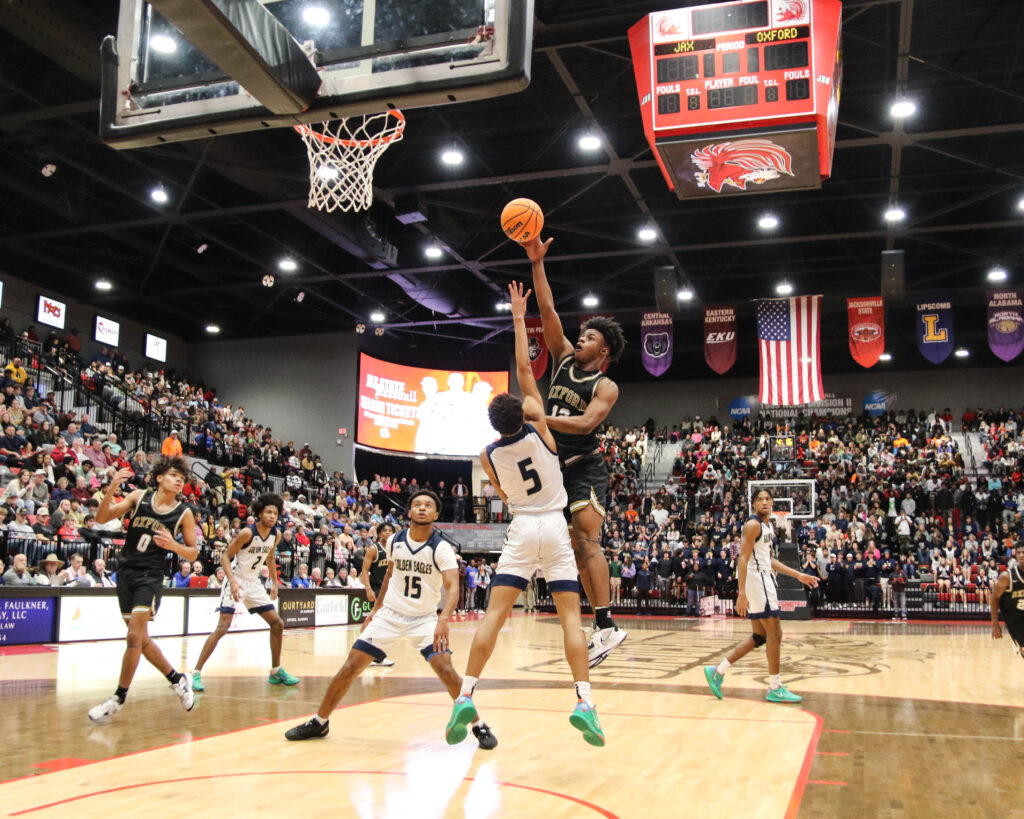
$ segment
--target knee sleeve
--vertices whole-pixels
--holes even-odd
[[[758,633],[752,633],[752,639],[756,649],[766,644],[767,640],[766,636]]]

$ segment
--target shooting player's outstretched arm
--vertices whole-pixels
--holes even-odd
[[[553,295],[547,279],[543,261],[547,251],[553,239],[549,239],[543,243],[536,237],[523,245],[532,264],[533,288],[537,298],[542,320],[542,324],[546,345],[556,362],[573,351],[574,345],[565,337],[560,319],[554,307]]]
[[[544,402],[536,382],[530,361],[525,321],[525,316],[527,301],[532,291],[523,292],[523,285],[517,281],[509,285],[511,311],[514,324],[516,361],[517,365],[517,378],[523,397],[523,406],[524,420],[530,422],[552,450],[556,448],[555,441],[549,430],[544,410]]]

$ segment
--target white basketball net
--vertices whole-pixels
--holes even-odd
[[[339,209],[346,212],[365,210],[373,201],[373,172],[378,158],[391,143],[402,140],[405,124],[404,114],[397,110],[391,110],[384,113],[349,117],[333,122],[295,126],[306,146],[310,165],[310,189],[308,207],[330,212]]]

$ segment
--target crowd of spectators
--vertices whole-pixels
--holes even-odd
[[[670,427],[604,428],[598,437],[610,474],[604,542],[611,574],[613,604],[647,609],[653,599],[668,602],[699,614],[702,596],[733,597],[740,532],[747,515],[747,481],[799,477],[816,478],[815,519],[793,524],[785,534],[800,545],[805,570],[814,569],[824,582],[813,603],[891,605],[894,577],[930,582],[950,600],[983,604],[988,585],[1024,531],[1024,453],[1016,410],[997,410],[969,409],[962,416],[960,429],[978,432],[987,454],[976,476],[965,464],[950,412],[899,410],[874,418],[799,416],[782,422],[766,418],[723,425],[715,418],[688,418]],[[8,556],[24,550],[39,577],[66,577],[65,583],[96,584],[96,563],[76,578],[46,571],[57,548],[103,562],[115,561],[120,522],[96,525],[95,513],[113,470],[129,467],[135,475],[123,491],[148,486],[156,452],[125,452],[115,433],[96,427],[87,417],[59,411],[37,392],[25,364],[37,348],[58,362],[75,362],[82,377],[137,400],[149,417],[172,423],[161,453],[194,455],[213,465],[205,480],[192,476],[182,491],[195,512],[202,559],[175,574],[175,583],[217,584],[218,557],[249,518],[254,496],[283,485],[286,501],[280,563],[293,583],[337,586],[358,584],[363,555],[384,522],[399,527],[408,496],[422,486],[413,478],[379,475],[353,482],[337,471],[329,474],[308,443],[297,446],[247,416],[244,407],[220,403],[215,390],[171,371],[132,368],[121,353],[103,348],[85,363],[76,331],[39,341],[32,326],[18,337],[7,319],[0,321],[0,342],[15,342],[3,373],[0,454],[11,473],[0,506],[0,528],[8,530]],[[645,481],[645,460],[652,446],[679,448],[668,479],[656,487]],[[472,514],[472,493],[460,480],[453,486],[422,484],[440,493],[458,521]],[[768,458],[772,435],[792,439],[791,461]],[[478,588],[462,570],[463,597],[475,602]]]

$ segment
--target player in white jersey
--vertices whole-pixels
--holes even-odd
[[[433,491],[422,489],[412,494],[408,512],[411,525],[388,538],[385,548],[390,562],[381,590],[367,619],[345,662],[332,680],[316,714],[308,721],[287,731],[285,735],[288,740],[302,740],[325,737],[329,730],[329,717],[345,695],[352,683],[374,660],[386,656],[384,649],[392,642],[403,637],[411,638],[422,655],[446,687],[453,700],[459,695],[462,681],[452,664],[449,643],[449,621],[458,601],[459,584],[457,559],[453,548],[433,527],[441,507],[441,501]],[[497,745],[497,740],[486,725],[478,721],[472,729],[481,748],[490,749]],[[442,613],[436,614],[443,587],[446,594]]]
[[[722,699],[721,686],[725,672],[737,661],[755,648],[765,644],[769,671],[769,690],[766,696],[767,701],[778,703],[794,703],[803,701],[801,696],[790,693],[782,683],[780,673],[781,627],[775,575],[779,572],[794,577],[804,584],[813,588],[818,586],[818,578],[791,568],[775,558],[776,533],[771,523],[773,497],[769,489],[759,489],[753,500],[755,514],[743,526],[741,548],[737,566],[739,585],[735,611],[741,616],[745,616],[752,621],[753,634],[734,648],[718,666],[706,666],[704,670],[707,683],[717,698]]]
[[[525,324],[526,303],[530,293],[517,282],[509,286],[514,329],[518,379],[524,399],[505,393],[494,397],[488,408],[489,423],[502,436],[480,453],[481,465],[495,488],[513,514],[493,580],[486,617],[475,633],[462,688],[445,731],[448,744],[460,742],[466,735],[466,724],[478,716],[472,695],[501,629],[521,591],[525,589],[539,565],[542,569],[562,624],[565,652],[575,683],[577,703],[569,722],[582,732],[585,741],[600,748],[606,741],[591,698],[587,642],[583,636],[576,562],[563,510],[568,502],[554,440],[546,423],[544,405],[531,369]]]
[[[220,640],[227,632],[240,604],[252,614],[258,614],[270,625],[271,670],[267,681],[274,685],[296,685],[300,680],[283,669],[280,662],[284,625],[274,606],[277,595],[275,550],[282,536],[277,524],[284,502],[283,498],[277,494],[267,493],[259,496],[253,507],[256,523],[241,530],[221,556],[221,563],[228,581],[222,588],[218,609],[220,616],[217,626],[205,642],[193,673],[193,691],[205,691],[201,676],[201,671]],[[273,582],[268,593],[259,575],[262,565],[267,565]]]

